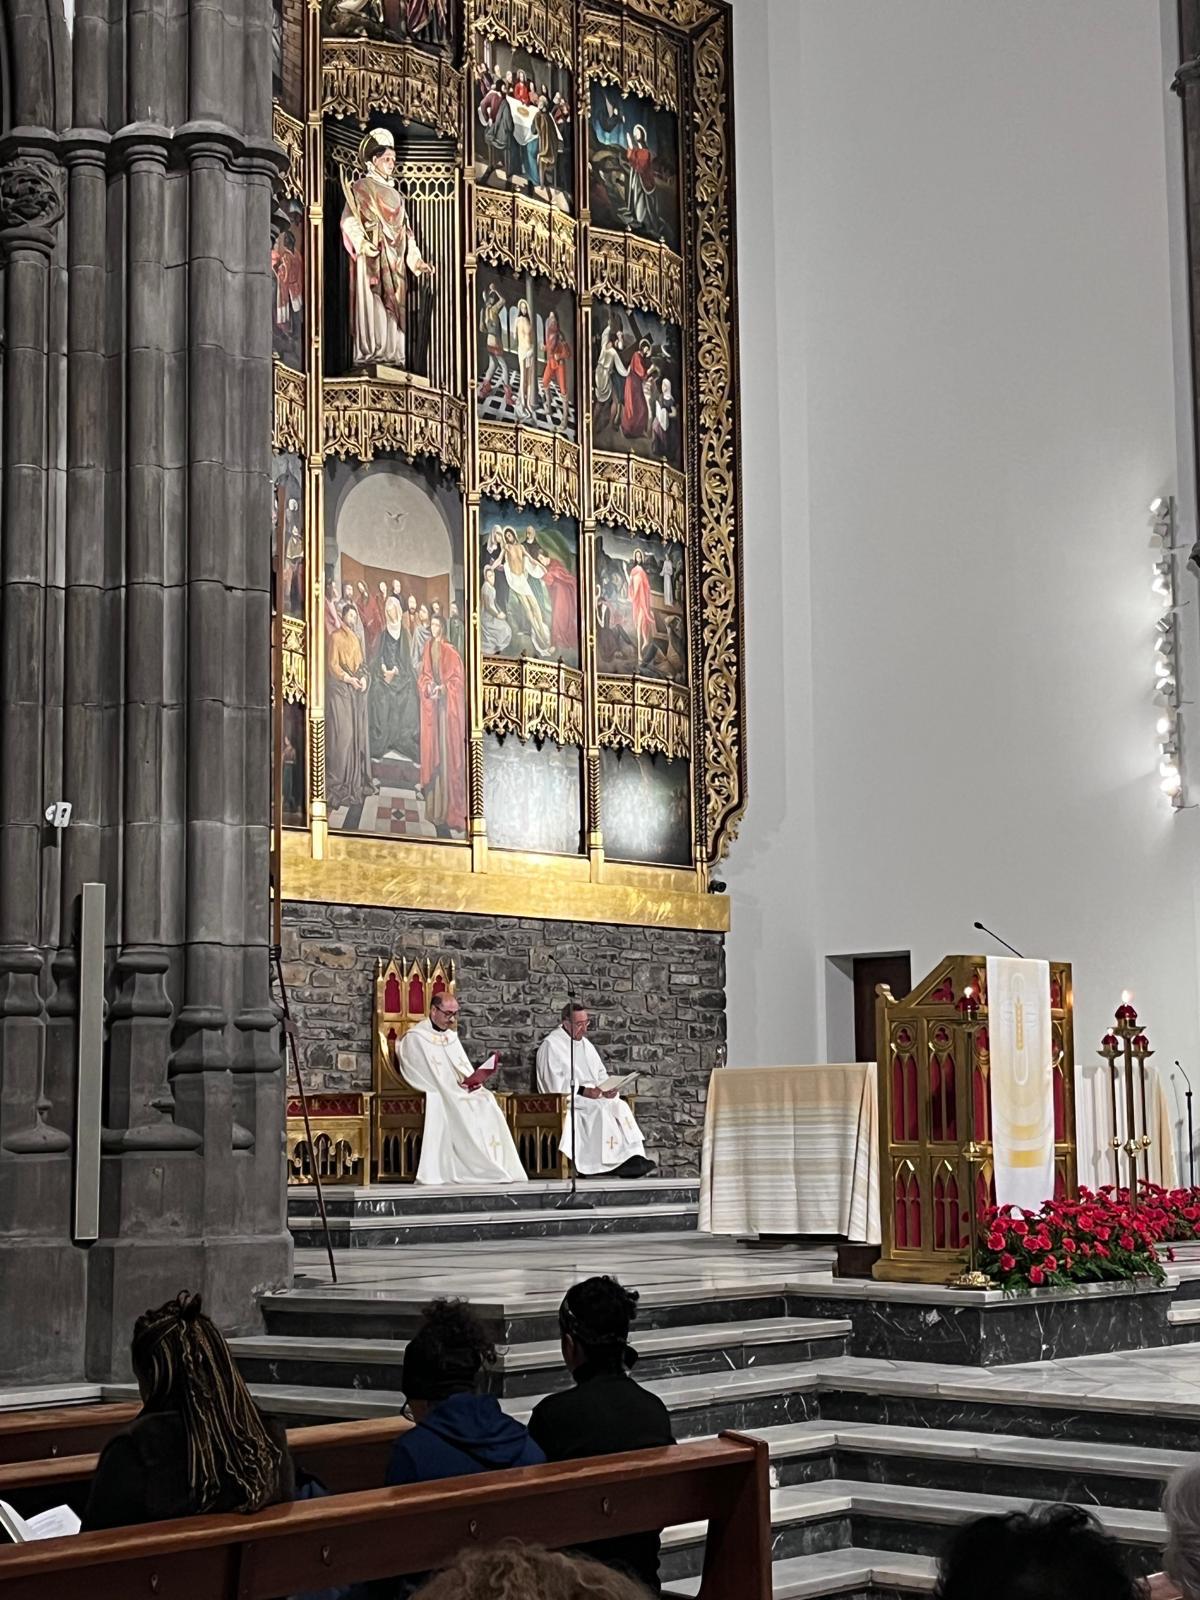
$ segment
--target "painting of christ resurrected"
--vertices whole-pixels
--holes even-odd
[[[596,304],[593,315],[593,447],[602,451],[631,453],[682,470],[681,366],[679,329],[644,310]]]
[[[613,86],[593,82],[591,89],[589,128],[590,201],[593,225],[608,230],[631,232],[680,252],[680,231],[678,159],[678,130],[675,118],[640,96],[619,93]]]
[[[607,675],[639,675],[684,684],[688,681],[688,648],[686,598],[685,561],[683,545],[645,536],[634,537],[604,526],[597,528],[595,609],[598,671]]]
[[[483,186],[508,190],[546,203],[564,212],[571,210],[574,185],[574,130],[572,110],[572,77],[566,68],[499,40],[481,40],[482,56],[475,69],[474,151],[476,180]]]
[[[578,529],[574,519],[557,519],[552,512],[484,499],[480,508],[481,580],[479,611],[483,654],[511,658],[526,656],[547,660],[562,660],[569,666],[579,666]]]
[[[393,836],[451,839],[464,837],[466,825],[466,639],[461,502],[454,485],[435,470],[383,457],[367,466],[332,461],[326,468],[325,598],[326,664],[326,790],[331,828]]]

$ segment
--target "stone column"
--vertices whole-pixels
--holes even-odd
[[[70,1244],[71,1138],[53,1122],[46,1087],[46,987],[49,979],[43,934],[43,854],[50,846],[44,825],[47,714],[54,715],[53,649],[47,650],[48,619],[53,626],[50,508],[51,436],[50,397],[50,323],[51,263],[63,209],[61,172],[38,145],[17,145],[0,166],[0,259],[3,263],[3,466],[0,526],[0,944],[0,1238],[0,1306],[37,1308],[38,1318],[0,1316],[0,1372],[10,1381],[78,1373],[82,1359],[82,1332],[77,1312],[82,1293],[84,1260]]]

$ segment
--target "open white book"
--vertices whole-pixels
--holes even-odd
[[[0,1528],[12,1543],[20,1543],[79,1534],[81,1524],[79,1516],[67,1505],[59,1505],[27,1519],[20,1516],[6,1501],[0,1500]]]
[[[603,1093],[622,1092],[635,1081],[639,1074],[635,1071],[619,1076],[608,1075],[603,1082],[597,1086]]]

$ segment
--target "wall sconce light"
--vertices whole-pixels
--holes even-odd
[[[1174,810],[1182,810],[1186,803],[1182,763],[1182,728],[1178,666],[1177,620],[1180,608],[1177,596],[1177,557],[1183,549],[1175,544],[1175,503],[1173,497],[1157,497],[1150,506],[1151,527],[1150,546],[1155,552],[1151,589],[1160,613],[1155,625],[1153,656],[1153,701],[1159,709],[1157,721],[1159,787]]]

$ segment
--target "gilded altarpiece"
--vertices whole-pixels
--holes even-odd
[[[728,915],[709,885],[746,803],[730,11],[720,0],[325,0],[277,6],[275,136],[283,154],[271,240],[275,286],[276,797],[284,897],[391,902],[407,879],[411,905],[492,911],[524,874],[561,875],[563,915],[722,928]]]

